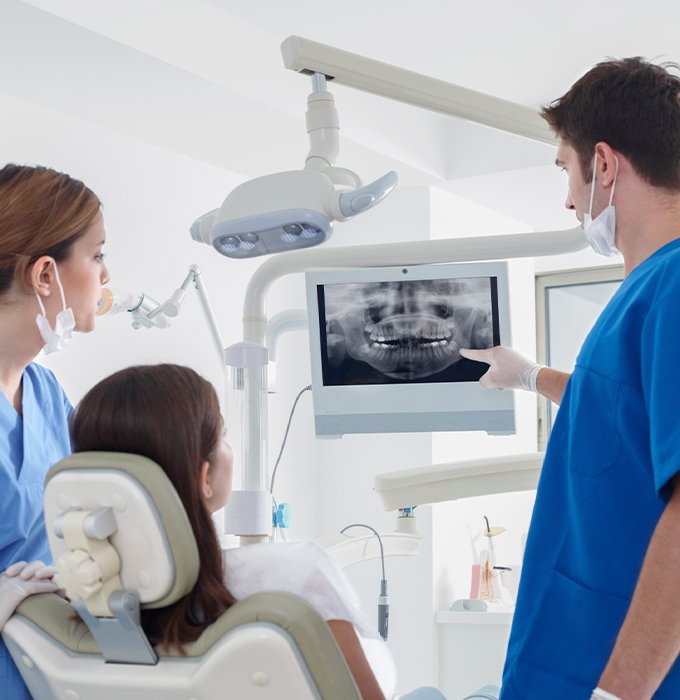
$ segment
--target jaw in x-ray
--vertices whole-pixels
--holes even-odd
[[[343,378],[329,382],[347,384],[398,381],[415,381],[440,374],[461,360],[459,348],[488,348],[494,344],[492,289],[491,278],[447,279],[369,283],[353,283],[325,286],[326,351],[329,373]],[[452,370],[442,381],[467,381],[469,377],[460,377]]]

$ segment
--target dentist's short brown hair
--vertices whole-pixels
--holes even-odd
[[[556,134],[576,150],[583,175],[588,183],[592,175],[593,160],[596,143],[603,142],[624,155],[642,178],[654,186],[670,190],[680,190],[680,78],[677,74],[679,66],[669,63],[657,65],[641,57],[633,57],[617,60],[608,60],[597,64],[578,80],[567,93],[542,109],[542,115]]]

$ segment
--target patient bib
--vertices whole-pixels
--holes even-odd
[[[315,544],[310,542],[291,542],[287,543],[261,543],[223,551],[224,577],[225,584],[234,597],[240,600],[256,593],[276,590],[292,593],[302,598],[315,608],[324,620],[346,620],[354,626],[369,664],[386,698],[395,698],[396,670],[392,653],[360,609],[356,592],[336,561]]]

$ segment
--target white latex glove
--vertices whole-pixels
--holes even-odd
[[[590,700],[621,700],[619,697],[602,689],[598,687],[593,690]]]
[[[483,387],[505,389],[524,389],[536,392],[536,381],[538,373],[543,367],[513,350],[503,346],[498,346],[492,348],[480,350],[466,349],[460,349],[460,354],[465,358],[489,364],[489,369],[480,379],[480,383]]]
[[[0,632],[19,604],[27,597],[33,594],[39,593],[56,592],[59,587],[51,580],[56,572],[55,566],[46,566],[40,559],[29,563],[24,561],[16,562],[0,575]]]

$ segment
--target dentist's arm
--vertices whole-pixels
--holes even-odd
[[[542,367],[537,375],[536,384],[536,389],[538,393],[547,398],[554,403],[558,405],[560,404],[568,381],[571,375],[548,367]]]
[[[680,578],[680,549],[677,545],[677,534],[680,530],[680,476],[676,476],[673,481],[674,490],[651,538],[631,603],[610,658],[598,684],[600,688],[624,700],[646,700],[650,699],[680,654],[680,615],[676,614],[680,607],[680,587],[676,584]]]
[[[480,384],[488,388],[511,389],[523,389],[539,393],[559,405],[570,375],[538,364],[507,347],[499,346],[483,350],[461,349],[459,354],[468,359],[489,364],[489,370],[480,378]]]

